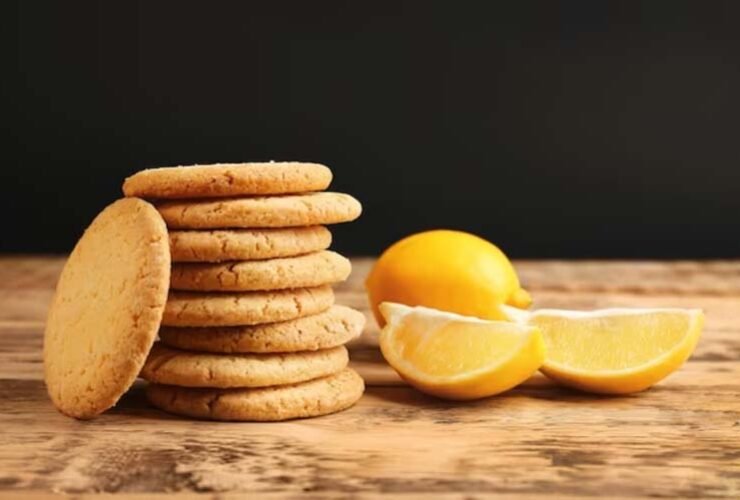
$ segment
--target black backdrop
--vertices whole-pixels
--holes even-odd
[[[740,257],[740,2],[544,2],[266,1],[256,2],[17,2],[17,14],[3,20],[17,37],[17,67],[2,78],[4,137],[10,140],[3,159],[0,200],[5,225],[0,251],[67,251],[96,212],[119,195],[122,178],[141,167],[202,162],[277,159],[323,161],[335,170],[334,189],[352,193],[364,203],[365,213],[358,222],[335,228],[335,248],[351,254],[375,253],[406,233],[437,227],[459,228],[482,234],[516,257]]]

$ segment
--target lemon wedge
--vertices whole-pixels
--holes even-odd
[[[419,306],[411,307],[395,303],[385,302],[379,305],[379,309],[386,322],[380,336],[380,348],[387,362],[410,384],[423,392],[447,399],[464,400],[482,398],[503,392],[523,382],[539,369],[545,357],[542,336],[536,327],[504,321],[489,321]]]
[[[505,306],[503,310],[511,319],[519,324],[537,327],[542,333],[546,349],[546,358],[541,371],[551,378],[564,385],[591,392],[606,394],[625,394],[637,392],[648,388],[660,381],[680,367],[691,356],[700,336],[704,319],[702,311],[698,309],[606,309],[588,312],[545,309],[528,312]]]

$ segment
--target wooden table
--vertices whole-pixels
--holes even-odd
[[[520,275],[540,306],[589,309],[611,306],[671,306],[704,308],[707,314],[706,330],[694,356],[681,370],[650,391],[627,397],[598,397],[559,388],[540,375],[507,394],[472,403],[451,403],[428,397],[402,384],[384,363],[376,346],[377,330],[372,321],[365,335],[352,346],[353,362],[369,382],[366,394],[354,409],[316,419],[271,424],[198,422],[174,417],[148,407],[138,383],[113,410],[92,421],[76,421],[58,414],[47,399],[42,379],[42,331],[47,307],[63,258],[11,256],[0,262],[0,498],[29,491],[35,497],[50,491],[87,495],[99,492],[140,493],[144,498],[171,492],[226,499],[247,491],[267,498],[308,493],[317,498],[356,496],[390,493],[412,497],[435,493],[457,498],[496,493],[509,498],[524,497],[740,497],[740,262],[516,262]],[[372,260],[356,258],[353,279],[339,289],[338,302],[367,310],[361,283]]]

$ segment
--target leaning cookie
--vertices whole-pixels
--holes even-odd
[[[334,302],[334,295],[330,286],[326,285],[318,287],[288,290],[258,292],[208,293],[171,291],[166,304],[161,324],[165,326],[230,326],[251,325],[284,321],[319,313],[330,308]]]
[[[169,232],[171,258],[173,262],[216,262],[246,260],[258,260],[302,255],[327,249],[333,240],[330,232],[325,226],[310,226],[308,227],[217,230],[206,231],[202,230],[174,230]]]
[[[317,351],[273,354],[223,354],[201,353],[180,350],[155,343],[139,376],[153,383],[192,387],[229,388],[234,387],[261,387],[288,384],[306,381],[335,373],[345,368],[348,362],[348,353],[346,347],[342,346]]]
[[[334,305],[328,310],[318,314],[283,322],[249,326],[194,328],[162,327],[159,332],[161,343],[177,348],[186,350],[216,353],[263,353],[312,351],[340,346],[358,337],[365,326],[365,317],[363,313],[344,306]]]
[[[55,406],[64,414],[78,418],[91,418],[113,406],[135,380],[157,335],[167,296],[170,276],[170,259],[165,224],[153,206],[140,199],[123,199],[111,204],[98,215],[75,246],[62,271],[47,319],[44,342],[44,374],[47,390]]]
[[[361,205],[357,200],[348,194],[329,192],[322,192],[299,195],[201,200],[167,201],[158,203],[157,208],[170,229],[206,229],[292,227],[333,224],[351,221],[360,216],[362,210]]]
[[[147,387],[147,397],[154,406],[171,413],[195,418],[228,421],[276,421],[325,415],[349,408],[360,399],[364,391],[364,381],[353,369],[347,368],[338,373],[298,384],[252,389],[215,389],[189,388],[165,385],[151,384]]]
[[[123,186],[123,191],[126,196],[135,196],[147,198],[191,198],[298,193],[325,190],[332,180],[332,174],[329,168],[321,164],[292,162],[267,162],[265,163],[233,163],[155,168],[140,171],[126,179]]]
[[[254,261],[244,261],[214,264],[206,263],[181,263],[172,265],[171,282],[171,289],[197,291],[244,291],[277,290],[291,288],[304,288],[337,283],[345,280],[351,272],[351,265],[348,259],[332,251],[324,251],[300,256]]]

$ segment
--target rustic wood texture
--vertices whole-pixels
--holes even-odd
[[[366,333],[351,346],[353,364],[369,382],[366,394],[356,407],[338,414],[315,419],[268,424],[200,422],[171,417],[148,406],[138,383],[113,410],[92,421],[79,422],[57,413],[46,396],[42,379],[41,354],[43,323],[53,287],[63,262],[63,258],[23,256],[0,258],[0,497],[37,498],[54,491],[90,498],[98,493],[114,492],[145,497],[176,493],[195,498],[232,498],[243,492],[270,498],[307,494],[313,498],[368,496],[383,493],[412,496],[436,494],[451,498],[497,493],[507,497],[633,497],[740,498],[740,262],[609,262],[525,261],[516,263],[525,286],[533,293],[538,307],[592,308],[612,306],[672,306],[704,308],[707,315],[705,332],[693,358],[679,371],[651,390],[627,397],[599,397],[562,389],[540,375],[504,395],[470,403],[451,403],[428,397],[404,385],[383,361],[377,348],[377,330],[370,316]],[[355,259],[352,279],[338,289],[338,302],[367,311],[362,284],[372,259]]]

